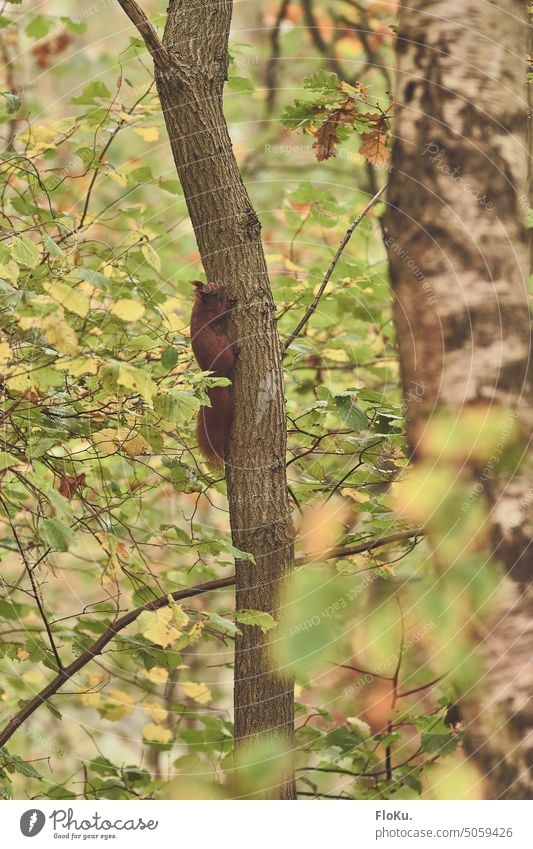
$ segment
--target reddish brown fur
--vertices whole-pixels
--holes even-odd
[[[190,322],[192,349],[200,367],[205,371],[211,371],[217,377],[231,377],[236,355],[236,346],[231,343],[224,330],[224,321],[233,303],[226,297],[225,285],[219,284],[204,284],[195,280],[196,294]],[[199,410],[197,426],[197,436],[201,452],[211,465],[222,465],[225,459],[227,442],[230,434],[233,415],[233,400],[231,387],[215,387],[208,390],[211,407],[204,406]]]

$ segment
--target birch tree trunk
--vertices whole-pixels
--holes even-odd
[[[528,250],[523,199],[527,195],[526,86],[527,5],[521,0],[402,0],[399,20],[395,136],[387,222],[387,239],[394,298],[394,309],[411,448],[416,461],[421,437],[434,411],[443,406],[458,412],[473,404],[500,405],[517,413],[528,458],[519,472],[487,488],[491,512],[494,551],[503,563],[506,571],[499,593],[499,612],[485,643],[486,671],[474,703],[466,704],[466,746],[486,775],[486,795],[490,798],[533,798],[533,586],[533,498],[530,445],[533,403],[528,302]]]
[[[225,283],[236,304],[230,322],[230,336],[240,349],[233,381],[235,413],[226,473],[233,542],[240,550],[253,554],[255,561],[236,561],[237,609],[265,610],[277,617],[279,586],[290,570],[293,560],[293,532],[288,500],[285,469],[286,432],[281,353],[270,286],[260,233],[260,224],[242,180],[233,151],[223,111],[222,93],[228,66],[228,40],[232,9],[231,0],[206,5],[202,0],[171,0],[163,40],[163,53],[153,48],[156,81],[173,153],[208,281]],[[244,626],[236,642],[235,673],[235,733],[237,744],[274,734],[281,735],[290,754],[293,748],[293,680],[278,674],[269,651],[269,638],[258,627]],[[275,798],[296,798],[291,768],[269,792]]]

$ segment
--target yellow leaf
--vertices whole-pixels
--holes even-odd
[[[132,457],[150,454],[152,453],[149,444],[144,437],[137,432],[129,430],[125,428],[119,428],[117,431],[117,436],[125,453]]]
[[[0,342],[0,374],[5,375],[7,370],[8,363],[12,356],[11,348],[7,340],[2,339]]]
[[[119,299],[111,306],[111,313],[115,315],[122,320],[134,322],[141,318],[145,311],[145,309],[143,305],[133,299],[123,298],[124,299]]]
[[[144,673],[147,678],[153,683],[158,684],[165,684],[168,680],[168,670],[164,668],[158,667],[153,667],[149,670],[145,670]]]
[[[12,390],[16,392],[24,392],[35,387],[35,376],[31,373],[26,372],[22,374],[16,374],[10,377],[6,381],[6,385]]]
[[[173,615],[171,610],[167,607],[156,611],[146,611],[140,614],[137,620],[139,631],[145,638],[164,648],[171,646],[176,639],[181,636],[181,631],[177,630],[173,625]]]
[[[176,298],[169,298],[159,306],[164,315],[168,329],[172,332],[176,332],[181,330],[184,323],[183,317],[180,313],[184,305]]]
[[[116,431],[110,428],[106,428],[93,434],[92,439],[93,444],[99,456],[108,456],[116,452],[118,448]]]
[[[43,288],[50,294],[52,298],[60,304],[66,310],[72,312],[85,319],[89,311],[89,298],[80,291],[65,284],[57,281],[53,282],[43,284]]]
[[[200,684],[193,682],[181,682],[180,686],[188,697],[199,704],[206,704],[210,702],[212,698],[212,695],[208,687],[204,684]]]
[[[59,370],[64,371],[73,376],[80,376],[84,374],[96,374],[99,367],[99,362],[93,358],[80,356],[71,359],[58,361],[55,365],[55,368]]]
[[[17,653],[17,659],[20,661],[24,661],[28,659],[29,655],[28,651],[25,649],[21,647],[20,646],[17,650],[16,655]]]
[[[182,630],[186,627],[189,621],[189,617],[185,611],[184,611],[182,606],[176,603],[169,593],[168,599],[169,603],[169,608],[172,612],[174,624],[177,629]]]
[[[286,269],[291,271],[298,272],[302,272],[306,270],[305,268],[296,264],[286,257],[284,260],[284,265]]]
[[[349,361],[349,357],[346,351],[339,349],[326,349],[322,351],[322,355],[326,358],[335,362],[345,363]]]
[[[104,169],[104,173],[120,186],[126,188],[128,180],[127,175],[121,173],[111,168],[106,168],[108,169]]]
[[[157,141],[159,138],[159,129],[156,127],[138,127],[133,130],[137,134],[145,141],[150,142]]]
[[[19,265],[13,260],[9,260],[6,264],[0,264],[0,278],[9,280],[13,283],[16,283],[20,273]]]
[[[150,266],[159,272],[161,269],[161,261],[159,256],[150,244],[146,243],[141,246],[141,251],[145,259]]]
[[[143,727],[143,737],[146,741],[166,744],[172,742],[172,734],[171,730],[160,725],[157,725],[153,723],[149,723]]]
[[[59,352],[67,355],[72,354],[76,354],[79,350],[78,340],[75,331],[64,319],[60,318],[57,315],[48,317],[42,322],[41,329],[43,334],[52,346]]]
[[[188,643],[196,642],[201,636],[205,627],[205,623],[202,621],[197,621],[193,626],[190,631],[188,635],[189,638]]]
[[[144,702],[142,706],[148,715],[156,722],[164,722],[168,715],[168,710],[154,702]]]
[[[154,383],[148,375],[142,371],[128,364],[120,364],[118,370],[117,383],[129,389],[139,392],[146,402],[151,403],[156,387]]]
[[[133,697],[123,691],[117,690],[109,690],[106,694],[105,700],[100,704],[99,711],[103,717],[111,721],[117,721],[130,715],[134,712]]]
[[[369,501],[370,497],[368,493],[345,487],[340,490],[340,494],[344,497],[349,497],[354,501],[358,503],[365,503]]]

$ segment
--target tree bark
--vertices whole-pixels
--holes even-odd
[[[226,284],[236,303],[230,321],[230,338],[240,346],[233,381],[235,413],[226,470],[228,495],[233,542],[240,550],[253,554],[255,561],[236,561],[236,608],[266,611],[277,617],[280,584],[289,573],[293,560],[293,535],[285,470],[286,433],[281,352],[269,279],[260,235],[260,224],[242,180],[233,151],[223,111],[222,93],[228,66],[228,39],[232,9],[231,0],[209,5],[199,0],[171,0],[163,40],[170,62],[156,62],[155,77],[172,149],[208,281]],[[293,680],[278,673],[268,647],[272,639],[258,628],[244,625],[236,643],[235,672],[235,736],[238,745],[264,735],[281,734],[289,752],[293,750]],[[277,798],[295,798],[294,778],[290,769],[270,794]]]
[[[485,676],[475,702],[468,705],[466,746],[485,774],[488,798],[533,798],[533,724],[533,587],[533,493],[530,482],[533,391],[530,363],[530,318],[528,308],[528,253],[523,199],[527,194],[526,85],[525,62],[527,37],[526,4],[519,0],[480,3],[476,0],[405,0],[401,3],[398,39],[395,137],[387,219],[387,240],[410,445],[416,461],[422,434],[434,412],[441,407],[457,411],[478,403],[508,407],[521,425],[527,459],[520,472],[487,487],[493,530],[493,550],[506,566],[499,596],[499,612],[484,647],[487,662]]]

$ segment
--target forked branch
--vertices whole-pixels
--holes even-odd
[[[167,69],[171,62],[171,57],[168,51],[162,43],[155,29],[148,19],[145,13],[135,0],[118,0],[118,2],[126,14],[137,29],[142,37],[147,49],[150,53],[156,66],[163,70]]]

